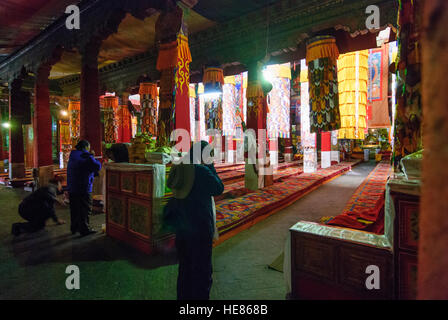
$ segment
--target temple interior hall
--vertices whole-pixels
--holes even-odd
[[[447,105],[448,40],[443,22],[448,20],[448,1],[442,0],[102,0],[8,0],[0,2],[0,229],[0,300],[407,300],[448,299],[448,238],[447,165],[448,110]],[[68,266],[81,270],[81,288],[70,289]]]

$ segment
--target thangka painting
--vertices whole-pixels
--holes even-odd
[[[382,57],[382,49],[375,49],[370,51],[369,58],[369,77],[368,96],[370,101],[377,101],[382,99],[382,79],[381,75],[382,69],[381,65]]]
[[[391,121],[389,117],[388,90],[389,45],[385,43],[381,48],[369,50],[369,75],[368,84],[367,107],[367,128],[386,128],[391,126]]]
[[[235,91],[236,97],[235,95],[236,109],[236,128],[242,128],[241,125],[242,121],[246,121],[246,89],[244,84],[246,83],[247,85],[247,77],[248,73],[244,72],[235,76],[235,87],[236,93]]]
[[[205,124],[206,130],[213,129],[221,130],[222,132],[223,126],[223,120],[222,97],[218,97],[220,98],[215,98],[211,99],[209,98],[205,99],[205,106],[204,110],[205,114]]]
[[[268,99],[268,108],[269,112],[267,116],[267,122],[268,136],[270,139],[275,138],[290,138],[290,78],[277,77],[272,80],[273,88],[269,94]]]

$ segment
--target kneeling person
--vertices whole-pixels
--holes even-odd
[[[51,218],[55,222],[60,225],[65,223],[65,221],[57,218],[54,207],[54,202],[58,201],[56,196],[62,192],[62,185],[63,177],[56,177],[51,179],[49,185],[40,188],[24,199],[20,204],[18,210],[20,216],[28,222],[22,223],[14,223],[12,226],[12,234],[16,236],[23,232],[32,233],[44,229],[47,220]]]

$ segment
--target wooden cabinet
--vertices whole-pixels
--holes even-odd
[[[153,187],[154,189],[153,169],[151,165],[116,164],[106,166],[106,226],[107,234],[112,237],[127,243],[141,251],[149,254],[156,250],[161,243],[172,242],[175,236],[171,234],[164,234],[160,232],[160,217],[155,216],[154,208]],[[158,203],[155,205],[162,205]]]
[[[392,299],[394,290],[393,273],[393,260],[391,250],[329,237],[291,230],[291,252],[292,262],[291,266],[292,298],[297,299]],[[370,289],[366,288],[366,280],[369,275],[365,271],[369,265],[379,266],[380,274],[380,289]]]
[[[419,232],[418,227],[419,203],[420,199],[418,195],[412,195],[401,192],[391,191],[391,196],[394,202],[395,212],[394,250],[395,254],[397,298],[403,300],[407,300],[416,299],[417,275],[417,257]]]

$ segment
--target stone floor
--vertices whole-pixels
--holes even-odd
[[[175,252],[164,255],[146,256],[101,233],[87,237],[71,236],[68,225],[56,226],[49,220],[46,230],[30,235],[25,234],[15,238],[10,235],[11,224],[22,220],[17,214],[17,205],[27,193],[22,190],[6,188],[0,185],[0,299],[176,299],[176,288],[177,268]],[[267,267],[283,250],[288,229],[299,220],[317,221],[321,216],[335,215],[340,213],[356,188],[374,167],[374,162],[359,164],[350,172],[322,186],[283,210],[219,245],[213,251],[214,281],[210,299],[285,299],[285,284],[282,273]],[[73,264],[80,268],[80,290],[67,290],[65,286],[66,274],[66,267]],[[105,219],[104,215],[91,216],[91,225],[99,231]],[[59,217],[69,221],[69,209],[58,206],[56,211]]]

